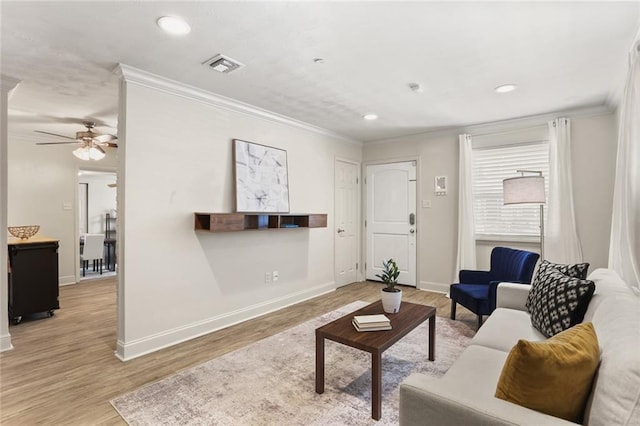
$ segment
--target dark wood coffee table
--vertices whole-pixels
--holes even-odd
[[[371,373],[372,377],[372,418],[378,421],[381,417],[382,372],[381,365],[382,353],[426,320],[429,319],[429,360],[435,360],[435,322],[436,308],[402,301],[400,311],[395,314],[384,313],[380,300],[316,329],[316,392],[320,394],[324,393],[324,352],[325,338],[330,340],[371,353],[372,359]],[[379,314],[383,313],[391,320],[392,330],[385,331],[357,332],[351,322],[355,315]]]

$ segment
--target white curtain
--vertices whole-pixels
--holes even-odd
[[[617,161],[613,204],[612,223],[609,256],[609,268],[614,270],[635,290],[640,291],[640,32],[630,53],[630,66],[625,88],[619,108],[619,124]]]
[[[453,282],[458,282],[458,271],[462,269],[476,269],[476,248],[473,203],[474,204],[472,185],[472,137],[466,133],[459,136],[459,192],[458,215],[458,243],[456,269]]]
[[[555,263],[578,263],[583,261],[582,252],[575,221],[571,172],[570,121],[566,118],[559,118],[549,122],[549,188],[547,221],[544,244],[545,259]]]

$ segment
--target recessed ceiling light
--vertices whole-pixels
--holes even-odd
[[[497,93],[506,93],[514,91],[517,87],[517,85],[513,84],[505,84],[503,85],[498,86],[493,90]]]
[[[370,121],[378,119],[378,115],[377,115],[373,113],[371,113],[364,115],[363,118]]]
[[[189,33],[191,29],[188,23],[181,18],[173,16],[165,16],[157,19],[157,25],[166,32],[175,35],[185,35]]]

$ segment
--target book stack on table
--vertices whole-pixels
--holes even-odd
[[[370,315],[354,316],[352,323],[357,331],[361,332],[368,331],[375,331],[390,330],[392,329],[390,321],[385,315],[381,314],[376,314],[374,315]]]

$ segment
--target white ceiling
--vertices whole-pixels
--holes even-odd
[[[216,2],[210,1],[188,2],[47,2],[1,1],[2,74],[23,80],[9,103],[11,132],[22,132],[28,139],[43,140],[33,129],[73,135],[82,119],[93,118],[99,123],[98,130],[113,132],[117,122],[118,79],[111,70],[122,63],[232,98],[365,142],[450,127],[495,121],[593,105],[615,104],[625,78],[627,54],[640,23],[640,2],[455,2]],[[157,17],[176,14],[190,22],[192,33],[181,37],[166,35],[155,24]],[[233,74],[220,74],[201,64],[220,52],[247,65]],[[502,83],[518,83],[518,91],[498,95],[492,90]],[[363,121],[362,115],[373,111],[381,117],[375,122]],[[423,85],[423,93],[411,92],[409,82]],[[314,63],[313,58],[324,58],[324,64]]]

